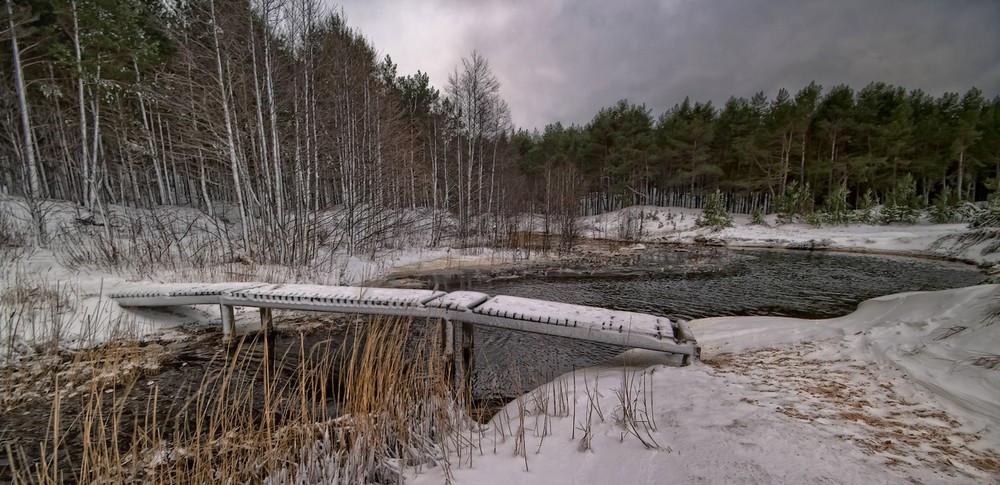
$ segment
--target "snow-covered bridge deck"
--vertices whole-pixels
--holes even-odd
[[[287,309],[356,314],[381,314],[444,319],[467,324],[495,327],[666,352],[697,358],[699,351],[696,340],[683,323],[652,315],[508,296],[491,296],[480,292],[460,291],[448,293],[430,290],[288,284],[247,283],[219,283],[215,284],[147,284],[109,293],[122,307],[156,307],[180,305],[219,304],[222,308],[224,335],[228,338],[233,332],[233,308],[239,306],[269,309]]]

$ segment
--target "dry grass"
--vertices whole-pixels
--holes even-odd
[[[24,443],[11,436],[0,449],[10,464],[5,477],[16,483],[112,482],[187,483],[229,482],[234,483],[398,483],[405,468],[431,466],[447,467],[457,447],[469,448],[461,430],[472,427],[463,408],[454,401],[438,351],[440,344],[429,337],[408,345],[409,320],[378,318],[353,325],[346,345],[324,344],[301,350],[303,357],[292,367],[277,355],[271,367],[265,359],[247,359],[249,347],[270,348],[245,339],[229,352],[219,353],[220,361],[183,400],[167,405],[157,385],[144,385],[156,371],[156,353],[135,344],[108,345],[80,352],[68,362],[56,362],[35,378],[49,383],[37,391],[50,403],[48,433],[42,444]],[[72,368],[90,372],[73,374]]]
[[[877,364],[850,360],[825,360],[806,358],[808,354],[817,349],[815,344],[807,343],[786,349],[764,349],[732,354],[723,354],[706,361],[720,375],[737,375],[745,377],[750,387],[758,392],[762,398],[757,405],[771,407],[777,412],[820,428],[832,430],[838,435],[851,440],[868,454],[880,457],[890,466],[906,468],[919,465],[968,482],[986,476],[996,476],[998,456],[994,447],[985,446],[981,436],[963,431],[961,425],[931,402],[912,402],[896,389],[896,380],[906,380],[903,376],[885,375],[892,370],[877,368]]]
[[[75,310],[75,302],[79,300],[77,289],[64,282],[50,282],[42,277],[28,274],[23,268],[14,265],[10,279],[10,285],[0,289],[0,336],[3,340],[4,349],[0,353],[7,356],[25,345],[33,346],[45,343],[54,346],[59,342],[67,322],[65,318]]]
[[[96,294],[88,294],[76,283],[51,279],[47,274],[29,271],[22,263],[15,263],[8,268],[7,278],[0,283],[0,366],[15,364],[19,361],[62,350],[93,347],[102,341],[121,339],[136,339],[138,333],[135,320],[131,314],[112,311],[113,301],[102,297],[100,289]]]
[[[661,445],[656,441],[653,435],[657,430],[655,415],[654,396],[651,390],[652,375],[646,371],[630,371],[624,367],[622,369],[621,384],[615,391],[619,405],[615,411],[614,419],[622,429],[620,440],[624,441],[627,436],[632,435],[642,443],[647,449],[662,449]],[[671,451],[670,447],[666,447],[666,451]],[[648,379],[651,385],[646,385]]]

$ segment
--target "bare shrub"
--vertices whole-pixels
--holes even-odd
[[[31,240],[31,233],[15,220],[14,216],[10,211],[4,210],[0,210],[0,247],[8,248],[17,247],[24,247],[29,245]]]
[[[631,207],[622,210],[619,214],[617,235],[619,240],[635,242],[641,240],[644,235],[644,222],[645,214],[641,208],[636,209]]]
[[[75,302],[79,301],[78,290],[66,283],[59,282],[53,283],[30,276],[22,268],[14,268],[12,277],[8,286],[0,291],[0,337],[3,341],[3,348],[0,352],[0,362],[12,355],[29,351],[33,347],[43,344],[57,346],[63,335],[64,329],[75,310]]]
[[[178,212],[172,208],[166,207],[129,215],[113,215],[107,223],[112,227],[100,229],[80,226],[64,227],[56,237],[57,245],[54,250],[61,263],[71,269],[92,269],[109,271],[129,277],[150,277],[163,270],[175,270],[192,267],[203,267],[234,259],[229,229],[215,220],[204,216]]]

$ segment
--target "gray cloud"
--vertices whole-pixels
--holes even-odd
[[[391,54],[403,74],[423,69],[440,88],[461,58],[476,49],[488,58],[518,126],[539,127],[551,122],[585,123],[601,108],[624,98],[646,105],[657,115],[685,98],[722,104],[731,95],[748,97],[761,90],[772,96],[783,86],[793,92],[814,80],[828,88],[843,82],[859,89],[871,81],[883,81],[936,94],[978,87],[989,97],[1000,92],[1000,1],[867,0],[811,1],[664,0],[657,2],[634,0],[459,1],[455,0],[408,1],[348,0],[342,4],[350,24],[359,27],[383,53]]]

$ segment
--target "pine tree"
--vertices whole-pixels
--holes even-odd
[[[733,216],[727,211],[726,211],[721,190],[717,190],[709,194],[704,204],[701,216],[696,221],[697,227],[708,227],[715,231],[721,230],[729,227],[733,227]]]
[[[887,196],[881,212],[881,221],[883,224],[902,223],[910,224],[915,223],[919,214],[918,211],[921,204],[916,192],[916,182],[909,173],[899,178],[892,190]]]

